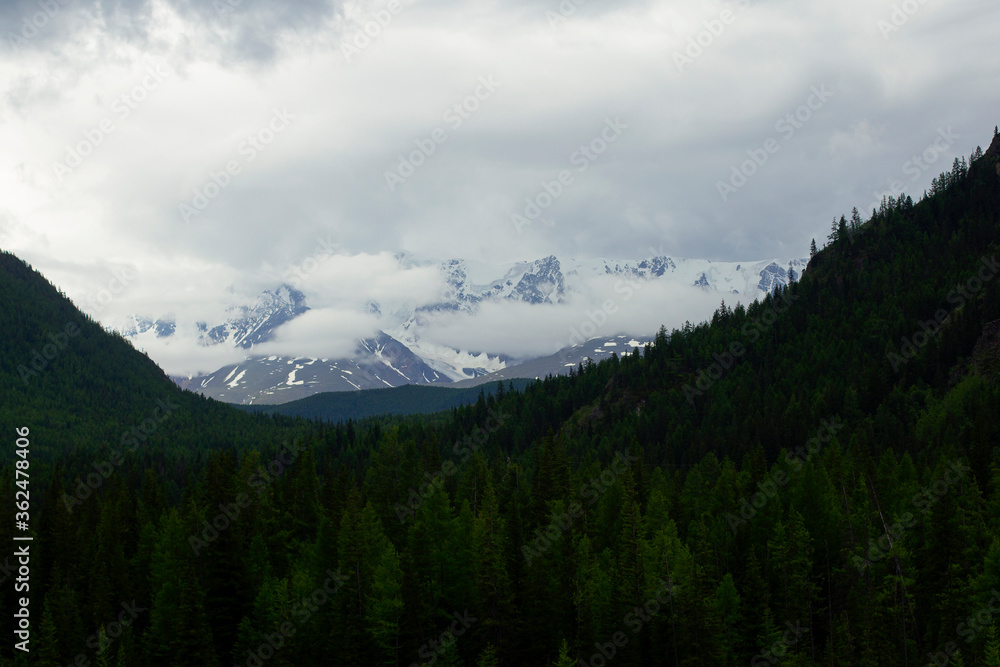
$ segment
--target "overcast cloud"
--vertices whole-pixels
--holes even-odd
[[[673,256],[735,261],[806,256],[810,238],[824,241],[832,219],[858,206],[865,214],[895,180],[916,198],[957,157],[987,145],[1000,118],[1000,57],[995,46],[1000,7],[994,0],[738,0],[733,2],[420,0],[393,2],[277,2],[269,0],[20,0],[0,4],[0,246],[25,258],[80,304],[86,304],[120,272],[132,277],[111,303],[87,309],[106,322],[126,313],[219,312],[221,299],[255,295],[315,252],[322,239],[333,240],[337,253],[313,277],[310,305],[324,310],[285,335],[293,342],[340,321],[344,340],[372,323],[340,312],[387,292],[417,300],[440,289],[435,276],[398,267],[393,254],[503,262],[558,256],[639,258],[654,246]],[[498,327],[455,329],[441,322],[441,340],[469,341]],[[527,225],[515,223],[545,199],[545,191],[560,193]],[[556,315],[547,324],[556,340],[574,318]],[[936,144],[931,165],[907,163]]]

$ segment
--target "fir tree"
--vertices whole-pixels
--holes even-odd
[[[58,639],[58,633],[56,628],[50,603],[46,599],[43,610],[36,647],[38,654],[38,660],[35,664],[39,667],[59,667],[63,664],[60,658]]]
[[[496,653],[495,647],[491,644],[488,644],[481,652],[477,663],[477,667],[499,667],[499,662]]]
[[[986,639],[984,659],[984,667],[1000,667],[1000,638],[996,624],[991,624],[986,631]]]
[[[403,601],[401,593],[403,575],[396,550],[391,543],[383,548],[380,560],[373,573],[372,591],[368,598],[368,606],[366,616],[368,626],[381,654],[381,663],[387,665],[399,665],[400,627],[403,609]]]
[[[563,639],[560,644],[559,653],[557,659],[552,663],[552,667],[573,667],[578,663],[569,656],[569,649],[567,641]]]

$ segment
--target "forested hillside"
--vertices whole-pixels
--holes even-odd
[[[34,553],[32,584],[33,643],[30,664],[7,642],[0,647],[0,664],[65,665],[576,665],[1000,665],[1000,241],[1000,137],[989,149],[953,166],[921,201],[888,199],[865,221],[858,214],[834,220],[830,238],[798,282],[747,308],[721,305],[710,322],[661,333],[647,349],[514,390],[505,387],[473,404],[431,416],[324,423],[248,414],[177,390],[150,361],[82,316],[38,275],[7,254],[0,261],[4,454],[0,497],[13,499],[13,428],[31,428]],[[52,361],[25,381],[18,370],[70,321],[80,325]],[[148,420],[160,400],[180,406],[133,449],[125,433]],[[6,635],[13,636],[12,559],[0,572]],[[0,503],[0,541],[11,545],[14,506]],[[106,462],[123,443],[128,445],[105,479]],[[97,471],[102,481],[86,494],[88,475]]]
[[[429,414],[475,403],[480,394],[488,395],[495,392],[499,384],[523,389],[534,380],[518,378],[507,383],[497,382],[486,383],[473,387],[453,388],[448,386],[404,385],[398,387],[352,391],[326,392],[282,404],[266,405],[242,405],[238,407],[248,412],[302,417],[332,422],[386,415]]]

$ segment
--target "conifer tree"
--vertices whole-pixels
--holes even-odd
[[[854,207],[852,210],[849,231],[853,234],[860,230],[863,224],[863,222],[857,207]]]
[[[59,667],[63,664],[60,658],[58,635],[49,601],[45,600],[36,647],[38,658],[35,664],[39,667]]]
[[[722,646],[722,651],[726,665],[736,665],[737,659],[739,629],[737,625],[739,618],[740,597],[731,574],[727,572],[716,591],[715,598],[715,612],[718,616],[722,630],[718,640]]]
[[[401,593],[403,575],[396,550],[390,542],[383,548],[379,562],[374,571],[371,592],[369,596],[366,617],[370,631],[378,647],[381,665],[399,665],[400,630],[403,608],[403,602]]]
[[[998,632],[996,624],[991,624],[986,631],[986,639],[984,661],[984,667],[1000,667],[1000,632]]]
[[[569,654],[569,649],[567,641],[563,639],[560,644],[559,653],[557,659],[552,663],[552,667],[573,667],[577,664],[576,661],[571,658]]]
[[[507,570],[504,539],[504,527],[493,488],[490,482],[485,489],[482,508],[475,522],[473,541],[476,560],[475,577],[478,606],[484,617],[477,623],[477,632],[496,648],[499,655],[504,655],[511,608],[513,602],[511,584]]]

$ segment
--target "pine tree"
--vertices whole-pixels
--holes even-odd
[[[811,240],[810,247],[810,259],[815,256],[818,252],[816,242],[814,238]]]
[[[103,626],[99,631],[97,641],[99,647],[97,653],[96,667],[111,667],[110,646],[110,641]]]
[[[738,649],[738,622],[740,614],[740,597],[735,586],[732,575],[727,572],[716,591],[715,600],[715,611],[718,616],[723,633],[717,638],[722,646],[726,666],[738,663],[736,653]]]
[[[208,666],[216,664],[211,632],[204,604],[205,598],[204,589],[197,576],[192,548],[189,544],[189,534],[184,526],[196,527],[196,521],[188,514],[184,522],[175,508],[167,518],[156,548],[152,568],[153,588],[156,592],[150,614],[149,642],[156,664],[202,664]]]
[[[985,667],[1000,667],[1000,636],[999,638],[996,624],[992,624],[987,628],[986,635],[985,654],[983,663]]]
[[[860,230],[863,224],[863,222],[858,209],[855,206],[852,210],[850,225],[850,232],[853,234]]]
[[[475,570],[476,594],[484,617],[479,622],[478,627],[488,642],[493,644],[502,655],[505,649],[513,599],[511,584],[505,562],[504,535],[504,523],[500,514],[492,483],[488,483],[485,490],[480,515],[476,518],[473,537],[474,551],[477,560]]]
[[[836,217],[834,217],[831,226],[831,230],[828,236],[828,246],[836,243],[839,237],[838,234],[839,227],[838,222]]]
[[[336,602],[339,615],[337,619],[340,629],[340,650],[345,662],[372,664],[371,655],[373,647],[367,632],[365,616],[367,601],[370,594],[374,569],[379,565],[382,552],[387,543],[382,527],[376,512],[370,502],[360,507],[361,498],[358,492],[352,488],[338,535],[339,565],[347,579]]]
[[[623,482],[624,501],[621,510],[621,531],[618,543],[618,589],[624,612],[643,603],[643,585],[644,575],[641,544],[642,520],[638,503],[636,499],[635,486],[631,472],[626,472]]]
[[[495,647],[491,644],[488,644],[482,651],[477,662],[477,667],[499,667],[499,662],[496,653]],[[499,386],[503,386],[501,382]]]
[[[459,655],[457,646],[458,642],[457,638],[452,637],[451,642],[439,649],[439,659],[434,664],[441,665],[441,667],[465,667]]]
[[[738,626],[743,635],[743,641],[742,652],[744,661],[749,661],[750,657],[762,650],[761,637],[770,637],[770,631],[765,620],[774,618],[769,603],[771,596],[756,555],[752,549],[748,557],[742,584],[743,598],[746,603],[739,606],[740,620]]]
[[[779,603],[776,607],[781,622],[801,623],[811,629],[814,606],[813,602],[817,587],[810,577],[813,552],[812,539],[798,510],[791,509],[787,526],[779,521],[775,528],[773,539],[768,541],[768,547],[772,554],[772,571],[775,575]]]
[[[397,552],[392,544],[388,543],[383,550],[378,564],[373,572],[372,591],[368,598],[368,605],[366,616],[368,626],[381,655],[381,663],[387,665],[399,665],[400,625],[403,609],[403,602],[401,593],[403,576]]]
[[[781,643],[783,639],[783,635],[775,623],[771,609],[767,606],[764,610],[764,614],[760,621],[760,628],[759,633],[756,637],[756,643],[759,648],[759,655],[769,654],[773,646]],[[755,659],[751,662],[760,662]]]
[[[533,495],[536,503],[535,514],[537,521],[540,525],[544,524],[550,513],[549,505],[552,501],[566,499],[569,493],[570,468],[569,461],[562,436],[556,436],[551,432],[544,438],[539,461],[538,469],[533,490]]]
[[[126,658],[126,649],[124,645],[119,645],[117,652],[117,657],[115,663],[115,667],[127,667],[128,662]]]
[[[181,585],[177,608],[178,620],[177,634],[172,638],[174,644],[172,653],[174,664],[196,664],[212,667],[216,664],[212,634],[205,608],[203,588],[197,579],[193,562],[187,561],[181,574]]]
[[[46,599],[43,610],[43,614],[39,628],[39,636],[37,642],[38,660],[35,664],[39,667],[59,667],[63,664],[60,660],[58,641],[58,635],[49,601]]]
[[[556,661],[552,663],[552,667],[573,667],[576,665],[576,661],[571,658],[569,654],[569,649],[567,641],[563,639],[560,645],[559,653]]]

